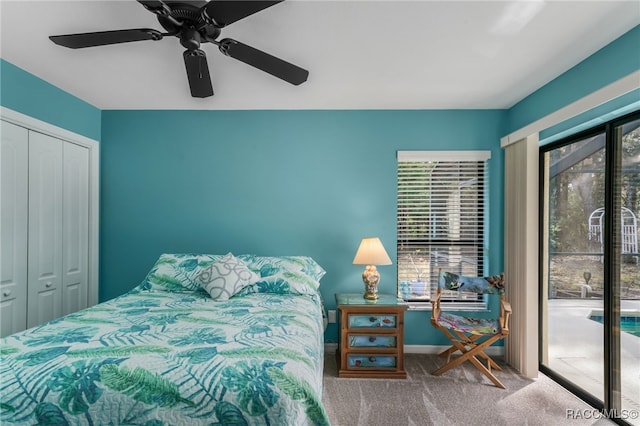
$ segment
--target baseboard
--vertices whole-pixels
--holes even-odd
[[[436,345],[404,345],[404,353],[419,354],[437,354],[448,348],[450,346]],[[490,356],[504,356],[504,346],[491,346],[484,351]],[[325,343],[324,348],[325,354],[335,354],[338,347],[338,343]]]
[[[338,344],[336,343],[325,343],[324,346],[324,350],[325,354],[335,354],[336,350],[337,352]]]

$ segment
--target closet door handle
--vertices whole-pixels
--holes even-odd
[[[46,282],[45,286],[46,288],[50,288],[52,286],[52,282]]]
[[[11,294],[11,290],[4,290],[3,292],[3,296],[6,297],[10,296]]]

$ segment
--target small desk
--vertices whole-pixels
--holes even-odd
[[[407,307],[405,302],[393,295],[380,294],[379,300],[370,300],[364,299],[362,294],[336,294],[336,300],[337,308],[340,313],[339,318],[340,341],[336,355],[339,377],[364,378],[406,378],[406,372],[404,368],[404,313]]]

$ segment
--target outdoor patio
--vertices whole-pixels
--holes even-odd
[[[548,366],[572,382],[602,400],[604,388],[603,367],[604,347],[603,340],[603,324],[588,318],[593,311],[601,311],[603,304],[602,299],[550,299],[548,303]],[[636,410],[640,413],[640,337],[622,331],[621,336],[622,410]],[[621,312],[640,312],[640,300],[621,300]],[[633,424],[640,425],[640,419],[626,419]]]

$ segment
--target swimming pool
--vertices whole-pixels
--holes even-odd
[[[640,337],[640,311],[622,311],[620,315],[620,325],[621,331]],[[598,310],[591,312],[588,318],[597,322],[603,324],[604,320],[603,310]]]

